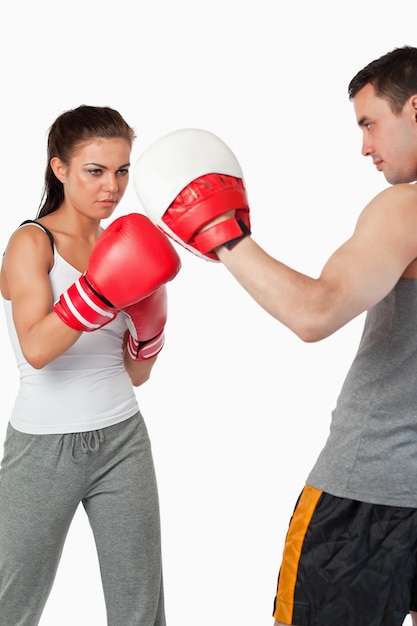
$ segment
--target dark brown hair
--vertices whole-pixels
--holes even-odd
[[[77,108],[65,112],[59,116],[51,126],[49,130],[47,146],[47,164],[45,174],[43,193],[37,217],[42,217],[57,210],[64,200],[64,191],[62,183],[57,179],[50,166],[50,162],[53,157],[58,157],[64,164],[69,165],[73,155],[81,144],[91,139],[98,138],[125,138],[132,145],[136,137],[134,130],[128,125],[119,112],[111,108],[82,105]]]
[[[417,94],[417,48],[409,46],[405,46],[400,48],[396,48],[390,52],[373,61],[357,73],[351,81],[348,87],[349,100],[353,100],[358,91],[368,84],[372,85],[377,96],[385,99],[389,104],[393,113],[398,114],[401,112],[406,102],[412,95]]]

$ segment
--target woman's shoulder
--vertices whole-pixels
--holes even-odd
[[[28,222],[17,227],[10,237],[3,255],[1,267],[1,292],[4,298],[9,299],[9,283],[12,279],[16,283],[21,282],[22,278],[29,283],[42,274],[49,274],[54,264],[54,248],[49,237],[41,227],[36,223]]]
[[[42,224],[36,220],[29,219],[24,221],[23,221],[18,228],[16,232],[23,229],[23,227],[28,226],[34,226],[34,227],[39,229],[44,232],[47,236],[49,240],[52,250],[53,253],[54,251],[54,239],[53,235],[49,229],[43,224]]]
[[[29,262],[36,263],[36,258],[41,261],[46,260],[49,266],[53,264],[54,252],[54,243],[52,234],[42,225],[35,221],[27,220],[17,227],[10,237],[4,253],[4,259],[13,257],[25,259]]]

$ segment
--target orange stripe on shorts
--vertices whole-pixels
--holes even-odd
[[[282,563],[279,576],[278,586],[276,600],[276,607],[273,616],[276,620],[288,624],[292,624],[293,611],[294,607],[294,595],[297,578],[298,566],[304,539],[306,533],[311,519],[322,492],[308,485],[303,490],[291,520],[284,547]]]

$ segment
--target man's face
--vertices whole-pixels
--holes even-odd
[[[357,121],[363,133],[362,155],[371,157],[377,169],[383,173],[386,179],[390,184],[409,183],[417,180],[417,109],[417,95],[407,101],[400,114],[393,113],[388,102],[384,99],[375,95],[375,91],[372,85],[367,84],[356,95],[353,102]]]

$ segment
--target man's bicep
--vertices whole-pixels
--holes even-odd
[[[320,280],[332,290],[338,291],[355,310],[357,314],[369,309],[389,293],[401,277],[407,267],[417,256],[417,209],[406,203],[395,203],[395,194],[379,195],[365,209],[360,216],[353,234],[329,259],[323,269]]]

